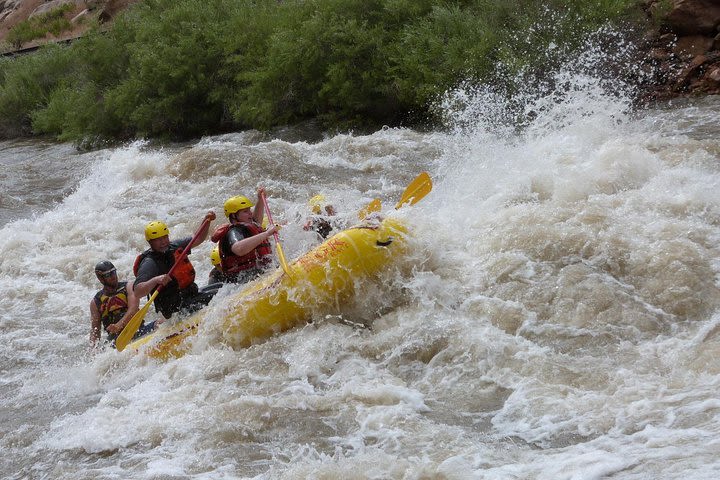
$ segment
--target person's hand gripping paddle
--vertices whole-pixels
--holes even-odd
[[[277,253],[280,264],[284,272],[290,277],[292,277],[281,245],[277,231],[272,233],[275,241]],[[272,217],[264,191],[261,191],[260,194],[262,198],[265,210],[268,220],[271,225],[275,225]]]

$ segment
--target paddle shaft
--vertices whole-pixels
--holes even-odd
[[[192,245],[199,237],[204,228],[210,223],[210,219],[205,218],[201,225],[195,233],[193,237],[183,250],[178,258],[174,264],[168,272],[167,275],[172,275],[175,269],[179,266],[181,262],[187,255]],[[165,286],[161,285],[155,291],[158,292]]]
[[[284,254],[279,238],[277,231],[273,231],[273,236],[276,244],[278,256],[283,270],[288,276],[291,276]],[[261,194],[264,206],[265,212],[268,218],[270,225],[275,225],[272,217],[266,197],[264,191],[259,194]]]

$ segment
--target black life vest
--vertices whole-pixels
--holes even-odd
[[[178,287],[181,291],[191,286],[195,280],[195,271],[193,266],[187,256],[185,256],[178,266],[173,271],[171,277],[177,281]],[[157,263],[156,259],[154,258],[153,253],[158,254],[151,249],[149,249],[137,256],[133,267],[133,271],[136,276],[140,265],[145,258],[150,257],[151,260]],[[182,253],[183,249],[180,248],[171,244],[168,250],[172,253],[175,263]]]
[[[118,322],[126,312],[128,308],[127,291],[126,286],[127,282],[119,282],[116,290],[111,294],[107,294],[104,289],[97,292],[94,298],[95,303],[98,309],[103,328],[107,331],[107,327]]]
[[[179,311],[182,307],[183,301],[191,298],[197,294],[198,288],[194,282],[195,278],[195,270],[186,255],[173,271],[171,276],[173,280],[161,289],[154,302],[155,310],[161,313],[166,318],[170,318],[174,312]],[[163,253],[155,252],[150,248],[137,257],[133,269],[136,276],[143,261],[147,258],[157,266],[160,273],[168,273],[184,250],[180,246],[171,243],[167,251]]]

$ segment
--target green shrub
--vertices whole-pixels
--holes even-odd
[[[515,78],[530,72],[538,79],[569,57],[593,32],[608,22],[637,22],[639,10],[634,0],[445,0],[300,0],[276,2],[245,0],[144,0],[124,12],[104,34],[96,31],[69,46],[53,50],[57,59],[45,53],[0,62],[0,136],[20,132],[47,133],[81,142],[148,136],[189,137],[227,129],[271,127],[317,117],[328,127],[349,128],[399,122],[405,119],[432,119],[432,105],[447,90],[461,84],[493,84],[509,93],[527,84]]]
[[[307,2],[286,18],[282,28],[272,33],[267,40],[267,54],[260,58],[260,62],[238,75],[240,90],[231,107],[238,122],[258,127],[265,127],[294,121],[302,118],[320,116],[334,120],[349,119],[363,114],[387,116],[387,108],[393,109],[394,98],[387,95],[384,81],[386,64],[384,50],[392,33],[381,23],[382,1],[336,1]]]
[[[232,2],[224,0],[188,0],[174,3],[169,8],[166,2],[149,3],[145,8],[144,15],[149,15],[156,8],[160,8],[154,22],[144,21],[137,24],[135,31],[135,38],[130,55],[127,75],[104,92],[108,109],[126,121],[132,129],[142,135],[156,136],[163,135],[179,136],[198,135],[221,127],[224,121],[223,99],[227,94],[227,80],[220,75],[218,67],[224,60],[221,37],[225,34],[221,27]]]
[[[405,105],[423,105],[432,100],[435,96],[465,79],[478,79],[488,75],[494,69],[497,59],[497,31],[488,24],[490,18],[482,12],[464,10],[455,5],[432,8],[425,17],[403,28],[397,42],[392,46],[391,55],[393,66],[391,70],[398,94]]]
[[[0,135],[7,137],[32,133],[31,124],[31,116],[34,111],[46,103],[50,94],[65,77],[75,60],[68,49],[52,45],[48,45],[32,55],[28,55],[13,59],[1,59],[0,64]]]

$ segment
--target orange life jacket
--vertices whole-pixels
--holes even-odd
[[[173,271],[171,277],[177,281],[179,290],[184,290],[193,284],[195,280],[195,271],[193,266],[187,256],[185,256],[178,266]],[[140,265],[144,259],[153,253],[152,249],[148,249],[137,257],[133,267],[133,271],[136,276]],[[170,248],[176,263],[178,258],[181,256],[183,249],[171,245]]]
[[[240,256],[234,254],[230,251],[226,252],[222,242],[232,227],[237,226],[242,227],[251,237],[261,233],[266,230],[254,223],[240,223],[232,225],[227,223],[217,227],[210,239],[214,242],[220,242],[220,255],[223,274],[230,276],[242,271],[267,266],[270,262],[269,255],[273,255],[270,243],[266,240],[259,244],[255,249],[244,255]]]

